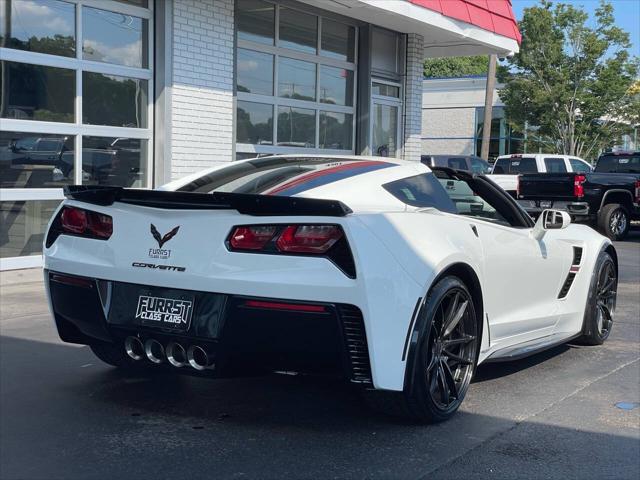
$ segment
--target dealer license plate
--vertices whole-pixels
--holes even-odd
[[[187,331],[190,327],[192,315],[194,307],[194,297],[180,292],[167,290],[162,292],[150,291],[142,291],[139,295],[135,314],[135,318],[141,325],[179,331]]]

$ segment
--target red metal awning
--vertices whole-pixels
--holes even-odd
[[[515,40],[519,43],[521,42],[521,35],[512,9],[511,0],[407,0],[416,5],[439,13],[445,16],[471,24],[478,27]]]

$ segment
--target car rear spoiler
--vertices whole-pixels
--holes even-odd
[[[121,187],[99,186],[66,186],[63,191],[66,198],[96,205],[108,206],[116,202],[131,204],[155,208],[192,210],[219,210],[232,209],[244,214],[256,216],[327,216],[342,217],[352,213],[351,209],[340,201],[332,200],[292,197],[219,192],[207,193],[198,193],[137,189],[130,189]]]

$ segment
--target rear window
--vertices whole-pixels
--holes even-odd
[[[239,163],[201,177],[181,187],[179,191],[202,193],[219,192],[291,196],[341,180],[374,171],[397,166],[397,164],[381,161],[317,158],[284,158],[280,157],[274,158],[264,157]]]
[[[609,155],[600,157],[596,166],[595,171],[605,173],[640,173],[640,155]]]
[[[454,169],[463,170],[467,170],[469,169],[467,165],[466,159],[462,157],[452,157],[448,159],[447,164],[448,167]]]
[[[532,173],[537,173],[537,167],[535,158],[527,157],[522,158],[518,157],[519,158],[508,158],[498,159],[495,164],[493,172],[495,174],[509,174]]]
[[[544,160],[546,169],[548,173],[563,173],[567,172],[565,163],[563,158],[545,158]]]
[[[457,213],[457,209],[445,190],[433,173],[427,173],[401,179],[382,185],[386,190],[403,203],[416,207],[425,208],[435,208],[441,211],[452,213]]]

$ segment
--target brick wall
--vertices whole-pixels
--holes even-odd
[[[173,0],[173,75],[171,117],[171,177],[174,179],[223,162],[231,161],[233,157],[233,128],[234,106],[233,100],[234,48],[234,0]]]
[[[422,149],[425,154],[474,154],[475,107],[470,108],[436,108],[432,109],[426,108],[422,110]]]
[[[421,150],[422,122],[422,112],[423,70],[424,55],[423,38],[421,35],[413,34],[408,34],[407,39],[407,47],[406,56],[407,60],[406,69],[405,100],[404,137],[403,157],[405,160],[420,161]]]

